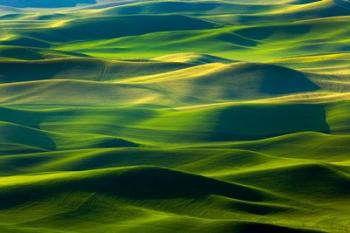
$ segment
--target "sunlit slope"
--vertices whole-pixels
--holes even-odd
[[[0,87],[0,101],[4,104],[43,104],[66,105],[108,105],[149,104],[168,106],[184,106],[215,103],[226,101],[234,102],[239,100],[270,101],[300,101],[308,102],[318,98],[322,101],[330,100],[338,95],[344,99],[348,99],[349,79],[345,77],[323,75],[303,72],[281,66],[255,63],[217,63],[217,59],[208,59],[203,61],[208,63],[197,65],[200,60],[190,60],[186,62],[179,62],[141,61],[136,62],[120,61],[108,62],[90,59],[59,59],[34,62],[20,61],[0,62],[3,68],[2,83]],[[40,68],[41,73],[32,72]]]
[[[43,80],[55,79],[78,80],[104,81],[117,80],[121,80],[125,78],[145,75],[156,74],[160,72],[167,72],[191,66],[190,64],[175,62],[158,62],[146,61],[142,62],[132,61],[111,61],[84,57],[84,58],[75,57],[72,55],[69,57],[64,58],[44,59],[27,61],[23,60],[15,60],[9,59],[0,61],[0,68],[2,74],[0,78],[1,83],[12,83],[28,81]],[[40,69],[40,73],[35,72]],[[23,53],[19,53],[19,55],[23,55]]]
[[[73,22],[69,22],[63,25],[63,27],[57,27],[44,29],[40,29],[36,32],[31,32],[27,35],[44,40],[63,42],[66,42],[78,40],[84,40],[103,39],[144,34],[153,32],[166,31],[205,29],[216,27],[215,24],[198,19],[179,15],[166,15],[162,16],[158,15],[134,15],[132,16],[120,16],[100,17],[96,17],[74,20]]]
[[[349,17],[315,19],[288,23],[282,22],[253,25],[240,25],[228,26],[207,30],[195,30],[158,32],[150,33],[140,36],[132,36],[122,37],[105,40],[77,42],[66,44],[57,48],[64,50],[80,52],[95,56],[120,58],[124,57],[131,58],[134,56],[146,58],[151,58],[155,54],[161,56],[180,51],[189,52],[208,53],[235,60],[239,56],[241,60],[256,61],[272,61],[270,60],[303,55],[314,55],[333,54],[337,55],[348,54],[347,46],[349,31],[348,23]],[[109,49],[108,53],[104,52]]]
[[[218,1],[214,2],[206,1],[202,1],[200,5],[195,1],[154,1],[156,2],[148,1],[143,2],[137,2],[133,4],[124,5],[120,6],[116,6],[102,10],[103,13],[108,14],[130,15],[137,14],[185,14],[189,15],[218,14],[234,14],[257,13],[267,11],[272,9],[277,8],[277,4],[258,4],[242,3],[231,1]]]
[[[218,0],[140,1],[136,0],[0,1],[0,233],[7,233],[173,233],[177,232],[194,233],[342,233],[350,231],[349,212],[350,198],[350,69],[349,36],[350,2],[345,0]]]
[[[328,103],[254,103],[199,106],[191,108],[167,109],[161,109],[149,106],[109,107],[57,107],[39,111],[29,110],[37,107],[33,106],[29,109],[22,109],[18,110],[11,108],[3,108],[1,118],[3,131],[2,144],[20,147],[22,145],[49,150],[54,150],[62,148],[70,148],[119,147],[119,139],[130,142],[123,146],[150,145],[188,145],[195,143],[225,142],[261,139],[301,132],[315,132],[337,134],[347,134],[350,130],[348,125],[349,119],[348,103]],[[85,138],[74,138],[80,134]],[[47,139],[34,140],[41,137]]]
[[[249,212],[253,213],[263,209],[268,209],[277,213],[282,216],[289,209],[298,212],[304,212],[295,207],[279,206],[274,200],[282,199],[269,193],[240,185],[167,169],[142,167],[129,167],[118,169],[96,170],[89,172],[66,172],[43,176],[32,176],[13,177],[7,180],[3,177],[2,182],[10,182],[10,184],[2,186],[6,189],[0,193],[1,197],[19,196],[28,190],[37,194],[22,196],[22,214],[16,219],[10,218],[20,202],[12,197],[3,207],[8,209],[8,214],[4,216],[12,225],[11,227],[3,226],[2,231],[7,232],[12,229],[25,232],[43,227],[49,231],[57,227],[67,232],[77,229],[83,229],[82,232],[93,232],[91,228],[102,232],[117,229],[117,232],[134,232],[142,229],[148,232],[160,231],[169,232],[176,230],[185,230],[189,232],[224,232],[228,230],[238,232],[248,232],[255,229],[263,229],[272,232],[319,232],[303,230],[296,228],[279,226],[253,220],[248,221],[236,220],[230,220],[230,218],[240,216],[231,212],[234,208],[242,216]],[[29,206],[25,204],[27,200],[33,201],[38,198],[45,201],[31,205],[31,210],[39,210],[35,215],[27,216]],[[59,226],[59,222],[70,220],[70,224],[63,227]],[[212,214],[223,214],[227,216],[223,219],[219,220]],[[155,205],[154,200],[155,198],[163,200]],[[80,215],[79,221],[71,216]],[[44,207],[48,208],[46,213],[41,211]],[[176,204],[169,199],[176,198]],[[113,187],[108,186],[111,182],[115,183]],[[211,203],[209,210],[207,203]],[[89,222],[83,221],[92,218]],[[120,224],[115,224],[116,219]],[[157,179],[156,183],[152,179]],[[68,194],[66,190],[71,190]]]
[[[239,22],[250,23],[267,22],[275,20],[281,20],[294,21],[304,19],[322,18],[326,17],[349,16],[350,5],[348,1],[344,0],[321,0],[319,1],[293,1],[297,4],[292,4],[287,7],[278,9],[274,11],[269,12],[270,14],[266,13],[250,15],[238,16],[237,18],[233,17]]]
[[[9,1],[7,0],[0,0],[0,5],[1,5],[20,8],[25,7],[29,7],[33,8],[38,7],[50,8],[61,7],[70,7],[75,6],[78,4],[89,4],[96,3],[96,1],[94,0],[70,0],[60,1],[46,0],[42,1],[38,0],[30,0],[26,1],[14,0]]]
[[[178,138],[161,133],[157,135],[170,140],[184,138],[188,140],[172,149],[168,147],[135,147],[131,145],[123,145],[118,149],[118,145],[92,144],[89,150],[63,150],[62,144],[63,140],[56,136],[66,133],[83,136],[85,143],[90,140],[88,135],[118,132],[115,137],[133,137],[122,133],[119,127],[109,125],[105,127],[97,122],[103,122],[114,117],[116,122],[134,122],[131,127],[135,127],[141,119],[122,119],[116,110],[105,109],[98,112],[94,109],[55,110],[39,111],[27,110],[27,117],[23,119],[23,110],[3,109],[3,116],[7,116],[9,120],[34,128],[39,127],[51,137],[57,149],[47,148],[47,152],[33,151],[17,151],[18,155],[3,151],[0,160],[2,174],[7,176],[0,179],[2,189],[0,198],[8,200],[1,205],[1,213],[8,225],[1,226],[4,231],[11,229],[36,231],[41,228],[47,232],[58,227],[67,232],[77,230],[84,232],[116,230],[135,232],[139,230],[138,224],[144,225],[144,220],[149,219],[149,231],[171,232],[183,229],[188,224],[199,225],[188,232],[204,231],[208,226],[211,232],[224,232],[229,229],[235,232],[249,232],[252,228],[262,233],[265,228],[273,232],[303,232],[300,228],[313,229],[320,231],[339,232],[346,226],[348,188],[350,184],[347,147],[350,139],[345,135],[328,135],[321,133],[299,133],[247,142],[215,142],[212,138],[209,143],[205,139],[194,141],[181,129],[181,125],[188,130],[188,125],[181,120],[191,121],[190,116],[177,116],[178,126]],[[150,111],[141,111],[132,115],[151,118]],[[212,128],[203,121],[196,130],[204,135],[203,127]],[[19,128],[13,123],[7,123],[13,127],[9,132],[15,132]],[[59,225],[63,222],[71,222],[66,228]],[[141,211],[145,214],[140,217],[132,213]],[[301,224],[307,215],[308,220],[307,224]],[[94,216],[93,224],[85,225]],[[241,230],[241,223],[246,227],[250,230]],[[334,221],[339,221],[336,226],[329,225]],[[293,187],[303,187],[301,192]],[[22,136],[34,137],[23,132]],[[53,120],[57,123],[53,124],[45,123]],[[82,133],[82,127],[90,133]],[[76,144],[78,148],[84,148],[82,144]],[[248,121],[243,118],[241,125]],[[174,129],[166,129],[175,134]],[[28,214],[34,209],[36,214]],[[270,221],[274,221],[274,226],[270,225]],[[58,116],[62,117],[59,125]],[[57,131],[50,134],[48,130]],[[155,141],[155,137],[147,136]],[[80,124],[73,119],[79,119]],[[196,116],[193,121],[200,119]],[[250,185],[243,187],[239,184]],[[36,193],[32,197],[29,193]],[[248,127],[245,132],[250,132]],[[133,135],[140,131],[134,131]],[[162,226],[160,231],[158,224]]]
[[[40,54],[44,56],[46,50],[68,51],[103,58],[133,59],[150,58],[181,52],[194,52],[215,55],[234,60],[260,61],[270,61],[308,55],[317,60],[317,56],[330,55],[345,56],[349,53],[347,48],[349,31],[348,22],[349,4],[343,0],[324,0],[320,1],[294,1],[268,2],[263,4],[259,1],[246,3],[238,1],[227,2],[221,1],[197,3],[193,1],[180,2],[162,1],[101,4],[96,8],[77,11],[62,10],[54,13],[46,9],[41,13],[28,11],[3,15],[0,36],[1,44],[12,46],[23,46],[41,48]],[[226,11],[231,11],[233,16],[246,17],[260,17],[265,20],[261,22],[248,22],[237,20],[232,22],[220,21],[220,13],[225,17],[229,17]],[[232,9],[243,9],[249,9],[249,12],[236,14]],[[346,61],[340,61],[343,67],[348,68]],[[313,68],[317,68],[317,64],[308,64]],[[319,11],[328,12],[332,15],[324,14]],[[260,8],[265,13],[258,13]],[[29,59],[34,56],[23,56]],[[305,13],[305,18],[299,15]]]

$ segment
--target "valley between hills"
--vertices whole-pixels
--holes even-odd
[[[0,233],[7,233],[212,233],[350,233],[350,3],[345,0],[274,0],[148,1],[126,0],[12,1],[0,0]]]

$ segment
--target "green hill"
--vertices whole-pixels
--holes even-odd
[[[340,233],[349,232],[350,178],[350,62],[349,35],[350,3],[346,0],[200,0],[136,0],[8,1],[0,0],[0,233],[176,233]]]
[[[36,8],[36,7],[40,8],[42,7],[47,8],[66,7],[70,7],[74,6],[78,4],[89,4],[96,3],[96,1],[94,0],[69,0],[61,1],[43,0],[45,1],[33,0],[24,1],[16,0],[0,0],[0,5],[1,5],[20,8],[25,7],[29,7]]]

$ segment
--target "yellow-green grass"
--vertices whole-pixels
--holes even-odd
[[[349,36],[350,2],[342,0],[285,0],[143,1],[102,0],[95,4],[57,9],[57,2],[31,0],[21,4],[50,7],[45,9],[0,7],[0,233],[7,233],[176,233],[281,233],[318,232],[341,233],[350,231],[349,211],[350,199],[350,95]],[[20,4],[16,1],[7,1],[7,5]],[[63,2],[72,6],[77,0]]]
[[[77,5],[78,4],[91,4],[96,2],[93,0],[68,0],[64,2],[58,2],[49,0],[44,2],[33,0],[26,1],[24,2],[16,0],[11,1],[1,0],[0,3],[0,5],[8,6],[13,7],[17,7],[22,8],[22,7],[26,8],[27,7],[31,8],[42,7],[47,7],[49,8],[54,7],[52,8],[59,7],[72,7]]]
[[[56,79],[79,80],[105,81],[122,79],[130,77],[153,74],[185,68],[191,66],[191,64],[185,64],[177,62],[135,61],[129,61],[107,60],[97,59],[86,57],[79,57],[79,54],[69,53],[62,53],[61,57],[54,57],[48,58],[44,57],[39,59],[39,57],[29,61],[23,60],[24,56],[41,56],[33,50],[27,53],[21,47],[17,50],[13,48],[8,49],[6,48],[1,51],[4,53],[8,52],[12,54],[13,57],[21,58],[23,59],[12,59],[6,58],[0,59],[0,68],[2,72],[2,76],[0,78],[1,83],[4,83]],[[45,50],[40,52],[46,54],[46,56],[50,56],[50,51]],[[59,54],[60,53],[52,50],[53,54]],[[37,74],[36,70],[40,70],[40,74]]]

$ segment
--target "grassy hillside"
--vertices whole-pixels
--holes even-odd
[[[0,5],[15,7],[22,8],[22,7],[26,8],[27,7],[35,8],[39,7],[40,8],[42,7],[47,8],[66,7],[70,7],[75,6],[78,4],[89,4],[96,3],[96,1],[94,0],[67,0],[63,1],[43,0],[44,1],[36,0],[21,1],[19,0],[0,0]]]
[[[166,0],[32,1],[0,1],[0,233],[137,233],[232,233],[337,233],[350,232],[350,153],[350,25],[350,2],[346,0],[257,0],[170,1]]]

